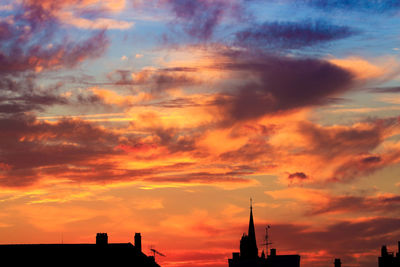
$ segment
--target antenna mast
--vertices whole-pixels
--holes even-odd
[[[153,254],[154,259],[156,255],[157,254],[161,256],[166,257],[165,255],[155,249],[151,246],[150,250]]]
[[[266,229],[265,239],[266,253],[267,257],[269,252],[269,250],[268,249],[270,244],[272,244],[272,242],[269,242],[269,231],[268,229],[272,226],[268,225],[267,226],[265,229]]]

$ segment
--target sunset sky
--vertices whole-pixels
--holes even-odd
[[[151,245],[168,257],[155,257],[163,267],[200,266],[227,266],[232,252],[239,251],[239,238],[247,229],[251,196],[260,253],[265,226],[270,223],[271,241],[279,254],[300,253],[302,267],[333,266],[333,258],[341,258],[344,266],[376,267],[381,245],[386,244],[392,252],[400,238],[400,3],[395,0],[29,0],[0,0],[0,243],[94,243],[96,232],[108,232],[109,242],[133,242],[134,232],[142,232],[144,253],[149,254]]]

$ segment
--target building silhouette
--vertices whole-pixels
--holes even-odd
[[[335,258],[334,263],[334,267],[341,267],[341,262],[340,258]]]
[[[394,252],[388,252],[386,245],[382,246],[381,249],[381,255],[378,259],[378,266],[381,267],[400,267],[400,241],[398,241],[398,251],[396,254],[396,256]]]
[[[228,259],[229,267],[300,267],[300,255],[277,255],[276,249],[272,248],[269,255],[265,255],[264,251],[262,251],[261,256],[258,256],[258,249],[256,239],[254,223],[253,216],[252,205],[250,205],[250,216],[249,223],[248,234],[243,234],[240,243],[240,253],[236,252],[232,253],[232,258]]]
[[[135,233],[135,244],[127,243],[108,243],[108,237],[107,233],[98,233],[96,236],[96,244],[28,244],[0,245],[0,257],[3,262],[9,262],[11,266],[42,266],[46,267],[69,266],[110,266],[117,267],[121,266],[142,267],[160,267],[155,261],[154,257],[145,255],[142,251],[141,246],[141,237],[140,233]]]

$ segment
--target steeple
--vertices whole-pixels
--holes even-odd
[[[250,218],[249,222],[248,235],[243,237],[242,236],[241,245],[241,254],[242,258],[253,259],[259,258],[258,257],[258,250],[256,241],[256,237],[254,224],[252,208],[252,199],[250,199]]]
[[[250,197],[250,218],[249,222],[248,235],[250,242],[254,242],[256,245],[256,239],[254,223],[253,219],[252,206],[252,200]]]
[[[258,250],[256,240],[255,230],[253,218],[252,207],[252,199],[250,199],[250,218],[249,222],[248,235],[243,234],[243,235],[240,242],[240,258],[243,259],[258,259]]]

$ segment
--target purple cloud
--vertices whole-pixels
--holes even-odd
[[[301,172],[294,172],[296,173],[289,174],[288,179],[293,180],[295,179],[302,180],[308,179],[308,177],[305,173]]]
[[[400,7],[400,2],[396,0],[388,0],[384,1],[378,0],[300,0],[300,2],[304,2],[312,6],[325,10],[329,12],[333,9],[353,10],[357,11],[378,13],[376,12],[392,12]]]
[[[393,196],[370,197],[362,196],[339,196],[331,197],[327,203],[323,205],[319,205],[312,208],[313,209],[306,214],[317,215],[329,213],[355,213],[378,212],[384,214],[388,214],[392,213],[395,214],[399,212],[400,208],[400,195],[395,195]]]
[[[357,32],[346,26],[340,26],[331,24],[323,20],[314,21],[306,20],[305,21],[293,22],[266,22],[260,25],[254,25],[242,31],[236,33],[236,38],[235,43],[238,45],[248,47],[256,47],[268,49],[297,49],[316,45],[346,38],[355,34]]]
[[[232,122],[257,118],[267,114],[291,111],[301,108],[311,106],[321,105],[329,102],[331,98],[350,89],[353,83],[353,75],[349,72],[330,63],[323,60],[312,58],[301,58],[278,56],[263,53],[233,52],[227,55],[228,63],[222,63],[216,67],[235,72],[238,78],[243,77],[243,81],[235,86],[227,93],[217,98],[215,104],[220,106],[227,116],[227,120]]]
[[[203,0],[167,0],[167,2],[170,6],[178,21],[182,23],[183,28],[186,33],[193,37],[204,40],[209,39],[212,35],[215,29],[219,24],[225,14],[235,8],[235,4],[230,3],[229,1],[219,0],[215,1]]]

